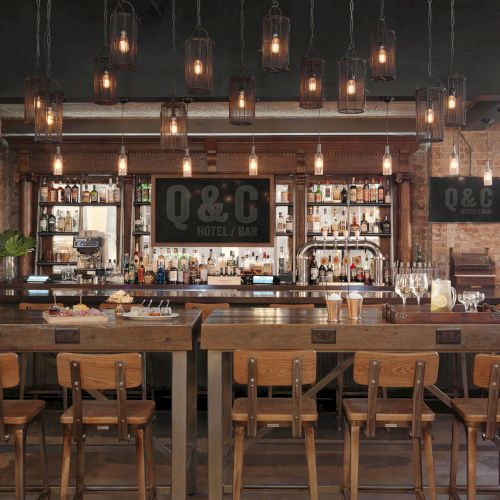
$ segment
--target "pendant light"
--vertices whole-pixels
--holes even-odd
[[[380,13],[378,29],[370,34],[370,61],[371,79],[375,80],[390,81],[396,79],[396,35],[394,30],[387,30],[384,9],[384,0],[380,1]]]
[[[450,67],[447,85],[446,115],[445,122],[446,126],[464,126],[466,122],[466,78],[462,75],[454,73],[454,56],[455,24],[455,9],[454,0],[450,0],[450,24],[451,28],[450,59]]]
[[[436,82],[432,81],[432,0],[428,0],[428,69],[429,85],[426,87],[418,87],[416,91],[416,140],[423,143],[442,142],[444,139],[444,106],[445,90],[441,82]]]
[[[230,78],[229,87],[229,119],[231,124],[236,125],[252,125],[255,121],[255,113],[256,95],[255,80],[253,76],[249,76],[245,72],[244,51],[245,47],[244,26],[244,0],[240,0],[240,70],[239,74]]]
[[[366,63],[365,59],[358,58],[356,55],[353,36],[353,26],[354,0],[350,0],[350,23],[349,27],[350,41],[347,51],[346,56],[338,62],[339,77],[338,96],[338,112],[346,114],[357,114],[365,112],[366,92]]]
[[[310,32],[309,47],[305,57],[301,60],[300,77],[300,100],[299,104],[301,108],[308,109],[317,109],[323,107],[324,91],[324,72],[325,60],[320,58],[315,55],[314,48],[314,0],[310,0]]]
[[[382,160],[382,173],[384,176],[388,176],[392,175],[392,157],[390,153],[389,140],[389,104],[392,100],[391,96],[384,98],[386,105],[386,144],[384,154]]]
[[[135,67],[137,51],[137,17],[133,5],[127,0],[118,0],[114,11],[110,17],[110,54],[109,52],[110,63],[113,68],[123,70],[129,70]]]
[[[127,154],[124,143],[124,106],[127,101],[127,98],[120,98],[121,108],[121,123],[122,129],[120,153],[119,151],[117,166],[117,176],[127,176],[128,172],[128,161]]]
[[[321,150],[321,138],[320,134],[321,122],[320,115],[321,111],[319,108],[318,113],[318,140],[316,152],[314,158],[314,175],[318,176],[322,176],[324,172],[324,161],[323,154]]]
[[[160,141],[162,149],[171,150],[184,150],[188,147],[187,126],[187,108],[185,103],[176,101],[175,96],[175,54],[176,48],[175,39],[176,35],[175,26],[176,21],[175,10],[175,0],[172,0],[172,25],[171,29],[172,41],[171,76],[171,101],[162,104],[160,116]]]
[[[94,91],[94,103],[101,105],[114,105],[118,103],[117,90],[117,76],[114,69],[110,64],[108,52],[107,33],[108,26],[107,13],[108,0],[104,0],[104,13],[103,17],[104,33],[104,38],[103,47],[98,50],[94,59],[93,89]]]
[[[214,41],[209,37],[208,32],[201,26],[201,1],[197,0],[197,21],[195,29],[185,43],[185,85],[188,92],[192,94],[201,95],[211,94],[213,91],[213,57]]]
[[[183,177],[192,177],[192,161],[189,153],[189,149],[187,148],[186,147],[185,154],[183,160],[183,167],[182,169]]]
[[[277,0],[273,0],[268,15],[264,17],[263,21],[262,44],[262,70],[272,72],[281,72],[289,70],[289,54],[290,32],[290,18],[283,16]]]
[[[51,78],[51,10],[52,0],[47,0],[46,38],[45,42],[46,58],[46,78],[42,80],[36,88],[35,99],[36,104],[35,109],[35,133],[34,140],[37,142],[49,142],[62,143],[63,101],[64,97],[62,89],[59,83]]]
[[[453,142],[452,149],[449,156],[448,161],[448,172],[450,176],[458,176],[460,171],[460,164],[459,151],[458,153],[455,141],[456,129],[453,129],[452,133],[453,137]]]
[[[35,100],[37,87],[43,79],[40,67],[40,0],[36,0],[36,62],[35,67],[30,75],[25,79],[24,94],[24,122],[27,124],[33,123],[35,118],[35,106],[40,102]]]
[[[249,176],[257,176],[258,174],[258,158],[256,154],[256,152],[254,140],[254,136],[252,133],[252,144],[251,151],[249,157]]]
[[[493,182],[493,174],[490,163],[489,156],[489,127],[495,122],[490,118],[487,122],[487,159],[483,172],[483,185],[486,187],[492,186]]]
[[[60,146],[58,143],[56,147],[56,152],[53,157],[53,175],[56,176],[62,176],[63,174],[63,157],[60,150]]]

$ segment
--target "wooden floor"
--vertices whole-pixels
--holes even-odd
[[[245,454],[244,483],[267,483],[305,484],[307,477],[302,441],[292,442],[282,440],[288,434],[283,430],[275,430],[265,439],[257,443]],[[410,484],[413,477],[410,446],[403,431],[393,430],[384,433],[387,440],[381,447],[378,441],[361,442],[360,483],[386,484],[395,481],[401,484]],[[134,484],[135,472],[133,445],[115,443],[114,436],[102,433],[87,437],[86,484]],[[334,415],[322,413],[317,437],[321,440],[317,446],[318,484],[336,484],[340,483],[342,458],[341,435],[335,428]],[[438,485],[447,485],[448,479],[451,418],[442,414],[435,425],[433,434]],[[493,443],[480,441],[478,457],[478,484],[498,484],[499,454]],[[51,484],[57,485],[59,480],[62,438],[57,413],[53,412],[47,415],[48,444]],[[198,495],[188,497],[193,500],[207,499],[207,460],[206,415],[200,414],[200,422]],[[0,448],[0,486],[12,484],[14,475],[13,446],[1,443]],[[306,493],[257,493],[249,492],[243,494],[243,499],[298,500],[309,498]],[[169,455],[156,451],[157,481],[164,484],[169,482]],[[29,446],[27,456],[28,469],[27,484],[37,484],[39,476],[36,448]],[[168,444],[170,418],[168,413],[159,413],[155,422],[155,435]],[[135,493],[92,493],[85,496],[94,500],[106,500],[110,499],[131,500],[136,498]],[[414,495],[361,493],[360,499],[397,499],[414,498]],[[462,438],[460,458],[459,482],[465,482],[465,463],[464,442]],[[14,493],[0,493],[0,499],[14,499]],[[331,494],[320,496],[321,500],[341,498]],[[34,443],[35,433],[28,438],[28,444]],[[477,499],[491,499],[495,497],[483,495]],[[37,498],[37,494],[29,494],[29,500]],[[158,498],[169,498],[161,494]],[[447,499],[447,495],[439,498]]]

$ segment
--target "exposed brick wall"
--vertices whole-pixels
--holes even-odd
[[[19,217],[18,196],[18,187],[14,180],[13,176],[15,165],[14,159],[12,154],[9,150],[6,142],[0,139],[0,231],[7,229],[17,229]]]

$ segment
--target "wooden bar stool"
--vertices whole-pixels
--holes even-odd
[[[245,426],[249,437],[255,437],[259,426],[280,427],[278,426],[292,427],[292,437],[301,437],[303,427],[305,432],[305,442],[310,496],[312,500],[317,500],[318,496],[314,432],[314,425],[318,417],[314,399],[302,397],[302,384],[313,384],[316,379],[316,353],[312,351],[234,351],[234,382],[247,385],[247,398],[238,398],[233,402],[232,417],[235,427],[233,477],[233,500],[239,500],[241,495]],[[257,398],[257,386],[292,386],[292,398]]]
[[[368,386],[368,398],[354,398],[344,399],[345,428],[344,449],[343,484],[344,496],[353,500],[358,499],[358,489],[371,489],[367,487],[363,488],[358,485],[359,449],[359,439],[360,429],[364,428],[367,437],[375,437],[376,427],[408,427],[413,448],[415,477],[415,488],[408,488],[408,492],[413,490],[418,498],[424,499],[422,479],[421,436],[423,436],[429,486],[430,499],[437,500],[432,446],[431,423],[435,418],[435,413],[423,402],[424,387],[434,384],[437,380],[439,364],[439,356],[437,352],[406,353],[360,352],[355,353],[354,359],[353,378],[357,384]],[[413,388],[413,399],[387,399],[378,397],[378,387]],[[404,489],[397,487],[398,492]],[[377,487],[377,491],[384,490]]]
[[[72,389],[72,406],[62,414],[60,420],[63,425],[63,454],[61,480],[61,500],[68,500],[72,436],[77,443],[77,473],[75,498],[82,499],[84,490],[84,445],[87,432],[89,428],[112,426],[117,428],[119,441],[128,441],[132,432],[135,438],[138,491],[138,499],[156,498],[152,432],[151,427],[155,406],[154,401],[128,401],[125,389],[140,386],[142,381],[142,359],[139,353],[89,355],[85,354],[61,353],[57,355],[58,380],[63,387]],[[82,401],[82,390],[96,390],[117,389],[117,401]],[[123,489],[109,487],[105,490]]]
[[[15,387],[19,384],[19,366],[17,353],[0,353],[0,437],[7,443],[12,433],[14,437],[15,457],[15,488],[16,500],[24,500],[26,487],[25,482],[25,459],[26,435],[29,425],[33,422],[38,423],[41,467],[42,471],[42,494],[37,498],[48,498],[50,494],[46,457],[45,438],[43,419],[44,402],[40,400],[31,400],[27,401],[17,400],[3,400],[3,389]]]
[[[186,302],[185,305],[185,309],[189,310],[190,309],[199,309],[202,313],[202,321],[205,321],[211,313],[216,309],[230,309],[230,303],[202,303]]]
[[[452,440],[450,474],[450,488],[449,497],[455,499],[461,499],[457,492],[457,471],[460,423],[462,423],[466,432],[467,450],[467,500],[475,500],[477,491],[500,494],[500,488],[492,486],[478,488],[476,484],[476,477],[477,433],[479,429],[483,439],[495,441],[497,432],[500,427],[500,405],[499,396],[500,374],[500,355],[477,354],[474,359],[473,380],[474,385],[480,388],[488,390],[488,398],[456,398],[452,400],[452,406],[454,413],[452,432]]]

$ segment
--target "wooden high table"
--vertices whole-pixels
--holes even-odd
[[[229,386],[232,379],[229,356],[231,352],[240,349],[280,350],[285,349],[311,349],[321,352],[351,353],[358,350],[411,351],[437,351],[441,353],[488,353],[500,351],[500,325],[488,324],[410,324],[400,325],[388,323],[382,316],[382,310],[364,308],[361,321],[347,320],[347,311],[343,309],[340,324],[328,323],[326,309],[302,309],[232,308],[215,310],[202,325],[201,348],[208,350],[208,444],[209,500],[222,500],[224,491],[223,477],[224,467],[224,444],[229,442],[227,429],[230,421],[231,392]],[[352,357],[349,356],[307,392],[306,396],[313,396],[352,365]],[[450,399],[434,385],[430,392],[449,405]],[[339,492],[338,486],[320,486],[319,491],[325,493]],[[261,429],[260,434],[264,435],[267,429]]]
[[[187,494],[196,492],[196,456],[197,452],[196,439],[197,425],[196,421],[197,395],[196,391],[197,377],[196,361],[201,321],[201,312],[193,310],[188,311],[178,310],[179,317],[170,320],[152,321],[131,321],[110,315],[109,323],[97,324],[76,324],[56,326],[49,325],[43,320],[41,312],[32,311],[22,312],[11,306],[2,306],[0,310],[0,351],[27,352],[84,352],[88,353],[137,352],[170,352],[172,356],[172,437],[171,484],[170,488],[160,487],[156,490],[170,490],[172,499],[184,499]]]

